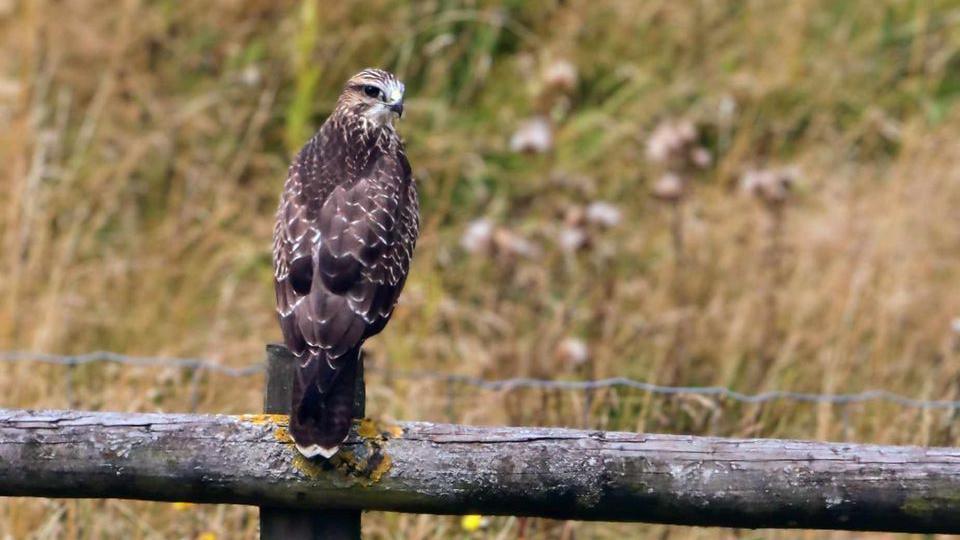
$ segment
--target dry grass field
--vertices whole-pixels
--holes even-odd
[[[663,384],[726,386],[749,394],[773,389],[830,393],[882,388],[921,399],[960,399],[960,336],[950,323],[960,314],[960,168],[960,5],[950,0],[545,1],[467,0],[328,2],[120,0],[0,0],[0,336],[0,349],[74,353],[103,349],[135,355],[200,356],[235,367],[260,360],[265,343],[280,338],[274,317],[269,248],[273,214],[288,160],[328,113],[345,78],[366,65],[390,67],[407,82],[407,111],[400,125],[420,185],[424,226],[408,285],[390,327],[368,345],[368,364],[494,378],[523,376],[573,380],[621,375]],[[387,378],[381,370],[368,375],[369,412],[387,419],[554,425],[663,432],[931,445],[960,445],[960,425],[953,413],[874,402],[836,406],[779,401],[758,406],[691,396],[666,397],[619,389],[596,392],[484,391],[427,380]],[[73,368],[12,362],[0,374],[0,406],[145,411],[256,412],[261,405],[262,377],[198,376],[177,369],[90,365]],[[256,538],[257,512],[250,508],[127,501],[0,500],[0,538]],[[464,530],[459,518],[371,513],[364,520],[369,538],[567,538],[880,538],[884,535],[716,530],[491,518],[477,531]],[[787,192],[770,183],[788,174],[795,182]]]

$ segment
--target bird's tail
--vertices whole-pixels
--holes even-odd
[[[290,425],[290,433],[300,453],[309,459],[319,455],[325,458],[333,457],[348,434],[354,414],[354,399],[357,369],[357,363],[361,361],[358,348],[355,355],[351,353],[337,359],[333,365],[328,362],[323,351],[304,353],[310,355],[309,360],[299,368],[294,379]]]

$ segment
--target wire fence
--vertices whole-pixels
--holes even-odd
[[[428,379],[487,390],[507,392],[522,389],[534,389],[564,391],[589,391],[612,388],[629,388],[660,395],[693,395],[731,400],[749,404],[760,404],[780,400],[806,403],[844,405],[874,401],[889,402],[906,408],[960,410],[960,400],[930,400],[913,398],[883,389],[875,389],[852,393],[825,394],[777,390],[750,394],[719,386],[672,386],[656,384],[625,377],[616,377],[592,380],[559,380],[522,377],[502,379],[493,379],[423,370],[399,370],[391,368],[370,367],[366,370],[382,374],[391,379],[421,380]],[[0,351],[0,362],[35,362],[67,366],[77,366],[95,363],[113,363],[127,366],[176,368],[217,373],[230,377],[244,377],[263,373],[264,365],[260,362],[241,367],[231,367],[201,358],[183,358],[156,356],[133,356],[107,351],[97,351],[76,355],[65,355],[20,351]]]

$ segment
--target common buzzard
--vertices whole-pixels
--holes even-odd
[[[377,69],[365,69],[351,78],[344,87],[332,114],[299,152],[290,167],[278,209],[273,248],[277,310],[286,345],[299,360],[293,387],[290,432],[299,451],[306,457],[334,455],[349,431],[353,416],[354,388],[361,347],[366,339],[380,332],[388,322],[405,281],[419,229],[418,197],[403,143],[395,130],[394,119],[402,116],[404,86],[393,74]]]

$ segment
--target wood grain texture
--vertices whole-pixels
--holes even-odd
[[[960,533],[960,449],[877,446],[780,440],[747,440],[540,428],[473,427],[424,423],[378,426],[368,421],[354,429],[339,457],[331,463],[309,463],[300,458],[285,432],[285,417],[256,415],[246,417],[175,414],[125,414],[97,412],[0,410],[0,495],[17,496],[125,498],[156,500],[232,503],[289,508],[343,508],[450,514],[466,513],[524,515],[587,520],[635,521],[740,527],[817,528]]]

